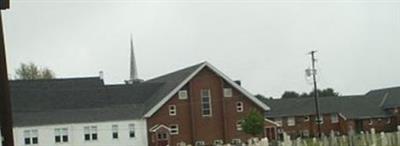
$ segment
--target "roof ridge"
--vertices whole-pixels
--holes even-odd
[[[349,97],[347,98],[356,97],[365,97],[365,95],[346,95],[344,96],[324,96],[318,97],[319,99],[332,98],[344,98]],[[270,99],[266,98],[266,100],[293,100],[306,99],[315,98],[313,97],[293,97],[291,98],[276,98]]]
[[[400,86],[392,86],[394,87],[389,87],[383,88],[373,89],[368,92],[367,93],[367,94],[371,92],[377,91],[390,90],[399,88],[400,90]]]
[[[148,83],[161,78],[171,75],[175,73],[177,73],[185,70],[190,69],[194,67],[198,68],[199,67],[202,65],[207,63],[208,62],[204,61],[203,62],[192,65],[191,66],[182,68],[175,71],[170,72],[159,76],[157,76],[143,82],[144,83]]]
[[[90,79],[96,79],[103,80],[100,77],[96,76],[89,76],[87,77],[69,77],[61,78],[45,79],[20,79],[10,80],[10,82],[28,82],[28,81],[30,82],[35,81],[33,82],[46,81],[56,81],[71,80],[75,80]]]

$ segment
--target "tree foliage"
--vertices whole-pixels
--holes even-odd
[[[282,98],[288,98],[299,97],[300,96],[299,93],[298,93],[294,91],[285,91],[281,97]]]
[[[259,112],[253,109],[242,121],[241,125],[244,132],[253,136],[256,136],[262,133],[263,131],[264,123],[264,119],[263,115]]]
[[[18,69],[16,69],[16,77],[17,79],[26,80],[44,79],[50,79],[55,78],[55,73],[51,70],[47,68],[40,68],[36,65],[33,63],[27,63],[29,64],[22,63]]]
[[[315,93],[314,92],[314,91],[309,92],[311,93],[301,93],[301,94],[294,91],[286,91],[282,94],[281,98],[288,98],[305,97],[313,97]],[[335,91],[333,90],[335,89],[329,88],[325,88],[327,89],[319,90],[318,88],[317,92],[319,97],[334,96],[339,96],[339,93]]]

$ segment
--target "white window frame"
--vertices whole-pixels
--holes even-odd
[[[201,112],[203,117],[211,117],[212,115],[212,103],[211,90],[209,89],[201,89]],[[207,113],[206,115],[205,111],[209,111],[208,115]],[[208,108],[205,107],[205,105],[208,105]],[[206,97],[207,101],[204,100]],[[208,94],[203,94],[206,92]]]
[[[223,91],[224,97],[233,97],[233,92],[232,88],[224,88]]]
[[[242,131],[243,130],[242,125],[243,120],[242,122],[242,120],[238,120],[236,123],[236,130],[238,131]]]
[[[170,134],[173,135],[178,135],[179,133],[179,125],[177,124],[171,124],[170,127]]]
[[[237,103],[236,101],[236,111],[239,112],[243,112],[244,110],[244,103],[242,101],[238,101]]]
[[[324,123],[324,119],[323,115],[321,115],[319,116],[320,120],[320,123],[318,123],[318,118],[319,117],[315,116],[315,123],[318,124],[323,125]]]
[[[135,126],[135,125],[136,124],[132,123],[128,125],[129,131],[128,135],[129,133],[129,138],[135,138],[136,136],[135,129],[136,131]]]
[[[306,122],[310,121],[310,116],[304,116],[304,122]]]
[[[368,125],[373,125],[373,121],[374,120],[370,119],[369,118]]]
[[[55,140],[54,138],[56,144],[61,143],[68,143],[69,141],[68,128],[56,128],[54,129],[55,133]],[[57,135],[60,139],[60,140],[58,143],[56,140]]]
[[[242,143],[241,139],[235,138],[236,139],[232,139],[232,144],[241,144]]]
[[[310,137],[310,131],[308,129],[305,129],[302,131],[302,135],[306,137]]]
[[[169,105],[168,107],[169,111],[169,115],[171,116],[175,116],[177,113],[176,105]]]
[[[205,142],[201,140],[197,141],[195,141],[195,146],[205,146]]]
[[[85,126],[84,129],[84,141],[97,141],[99,137],[98,134],[97,126]],[[86,139],[86,135],[88,134],[89,135],[89,139]],[[97,136],[94,136],[95,135]]]
[[[188,94],[187,90],[180,90],[178,93],[178,99],[183,100],[189,99],[188,98]]]
[[[30,130],[24,130],[24,145],[38,145],[39,143],[39,131],[36,129],[32,129]],[[26,140],[29,139],[29,143],[26,143]],[[36,139],[36,143],[33,143],[34,139]]]
[[[224,143],[222,139],[216,139],[218,140],[214,140],[213,143],[215,145],[223,145]]]
[[[119,139],[119,129],[118,125],[112,125],[112,136],[111,134],[112,138],[113,139]],[[114,134],[116,134],[116,137],[114,137]]]
[[[331,114],[331,123],[339,123],[339,116],[336,114]]]
[[[290,126],[295,126],[296,124],[295,117],[288,117],[287,120],[287,125]]]
[[[391,118],[387,118],[386,123],[386,124],[390,124],[391,122]]]

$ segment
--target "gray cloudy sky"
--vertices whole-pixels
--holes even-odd
[[[243,86],[253,93],[261,93],[267,96],[280,96],[285,90],[310,91],[312,87],[304,75],[304,69],[310,66],[310,59],[307,52],[315,48],[319,51],[317,55],[319,74],[318,79],[321,88],[332,87],[344,94],[361,94],[375,88],[400,86],[400,1],[323,1],[247,1],[241,0],[189,1],[115,0],[13,0],[11,9],[4,12],[4,17],[9,71],[12,75],[21,62],[31,62],[50,68],[55,71],[58,77],[70,77],[97,76],[100,70],[105,71],[105,82],[110,83],[119,83],[129,76],[129,34],[133,33],[140,78],[147,79],[207,60],[233,79],[242,79]]]

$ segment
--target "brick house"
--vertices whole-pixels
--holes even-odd
[[[155,104],[145,115],[149,132],[148,144],[154,146],[175,145],[180,142],[189,143],[196,145],[212,145],[212,144],[237,142],[246,140],[251,137],[243,132],[240,125],[241,119],[245,116],[252,110],[256,110],[262,113],[270,109],[268,107],[241,87],[238,83],[233,81],[219,71],[208,62],[193,66],[146,82],[173,81],[171,87],[167,87],[170,91],[166,92],[166,96],[155,101]],[[275,130],[276,125],[270,121],[266,121],[264,137],[268,134],[271,138],[275,137]]]
[[[326,135],[328,135],[332,132],[338,135],[354,132],[368,131],[373,127],[377,132],[386,131],[395,131],[400,123],[399,119],[400,115],[398,112],[400,105],[400,87],[395,88],[390,88],[373,90],[364,95],[329,97],[323,97],[319,98],[321,117],[321,132]],[[306,97],[304,98],[272,99],[264,99],[260,98],[264,103],[271,107],[271,111],[266,112],[266,117],[274,121],[279,124],[280,129],[278,133],[286,132],[293,137],[312,137],[318,135],[316,118],[314,106],[314,99],[311,97]]]

